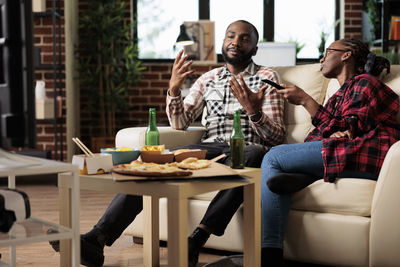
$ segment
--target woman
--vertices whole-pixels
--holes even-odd
[[[289,102],[296,105],[302,105],[310,114],[315,128],[307,137],[304,143],[290,144],[273,147],[264,157],[262,165],[262,182],[261,186],[263,235],[262,240],[262,266],[281,266],[283,261],[283,240],[290,204],[291,193],[298,191],[315,181],[322,178],[327,182],[334,182],[337,177],[353,177],[376,180],[386,154],[391,145],[400,139],[400,127],[396,120],[396,115],[399,109],[399,98],[390,88],[376,78],[385,68],[390,72],[390,64],[387,59],[375,56],[364,43],[354,39],[343,39],[334,42],[327,48],[324,57],[320,60],[322,74],[328,78],[337,78],[341,87],[328,101],[324,107],[320,105],[301,89],[294,85],[289,85],[278,91]]]

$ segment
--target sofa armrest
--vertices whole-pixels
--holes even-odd
[[[167,149],[179,146],[194,144],[200,142],[201,138],[205,131],[205,127],[190,127],[186,130],[175,130],[168,126],[159,126],[158,128],[160,135],[160,144],[164,144]],[[145,134],[147,127],[132,127],[128,128],[122,129],[116,134],[116,147],[120,147],[125,146],[139,149],[145,145]]]
[[[385,158],[377,183],[372,204],[371,217],[370,244],[370,266],[398,266],[400,259],[400,253],[397,251],[400,246],[400,215],[399,211],[400,201],[400,140],[390,148]]]

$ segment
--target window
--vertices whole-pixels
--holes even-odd
[[[243,0],[210,0],[210,20],[215,22],[215,47],[217,53],[221,53],[222,44],[226,29],[231,22],[235,21],[240,19],[248,21],[254,25],[257,29],[260,36],[260,41],[263,37],[263,1],[255,0],[246,0],[245,5]],[[245,8],[250,7],[252,8]]]
[[[174,58],[176,53],[173,48],[176,40],[179,34],[180,26],[184,21],[194,21],[198,20],[198,0],[187,0],[183,1],[179,0],[137,0],[138,39],[139,53],[139,58],[144,59],[157,59]]]
[[[319,51],[318,49],[321,42],[321,34],[323,33],[327,36],[326,45],[328,45],[335,40],[335,0],[308,0],[304,1],[280,0],[275,2],[275,17],[274,38],[275,42],[284,42],[295,41],[299,44],[304,46],[297,55],[298,58],[319,58]],[[321,49],[323,51],[325,47]]]
[[[322,32],[327,34],[326,46],[338,37],[338,31],[334,24],[338,17],[338,13],[340,0],[306,0],[302,1],[290,0],[263,0],[248,0],[244,2],[239,0],[133,0],[133,7],[138,19],[138,31],[139,55],[140,59],[173,59],[180,48],[174,49],[174,44],[179,33],[180,25],[185,21],[195,21],[201,19],[209,19],[215,22],[216,53],[220,53],[226,28],[230,22],[240,19],[247,20],[256,26],[260,35],[260,40],[283,42],[296,41],[299,45],[304,44],[303,49],[298,53],[298,58],[318,58]]]

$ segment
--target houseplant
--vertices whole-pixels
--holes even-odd
[[[377,55],[384,57],[389,60],[389,61],[392,65],[395,64],[400,64],[400,55],[398,53],[392,52],[388,52],[384,53],[377,53]]]
[[[138,52],[137,45],[134,41],[135,21],[131,22],[126,4],[121,0],[97,0],[99,1],[88,1],[88,8],[79,16],[79,46],[76,47],[76,52],[80,85],[83,90],[87,90],[88,101],[88,105],[95,134],[90,135],[110,137],[114,137],[120,122],[117,120],[118,116],[127,110],[127,88],[132,84],[138,81],[142,68],[138,59]]]
[[[368,15],[369,19],[369,22],[371,26],[371,42],[382,37],[380,35],[381,31],[381,9],[379,6],[379,0],[363,0],[363,4],[364,10]]]

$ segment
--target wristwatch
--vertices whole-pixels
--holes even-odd
[[[261,110],[257,111],[257,112],[252,114],[248,114],[248,116],[253,122],[253,118],[259,116],[257,115],[262,115],[261,112]],[[260,117],[261,119],[261,116]]]

